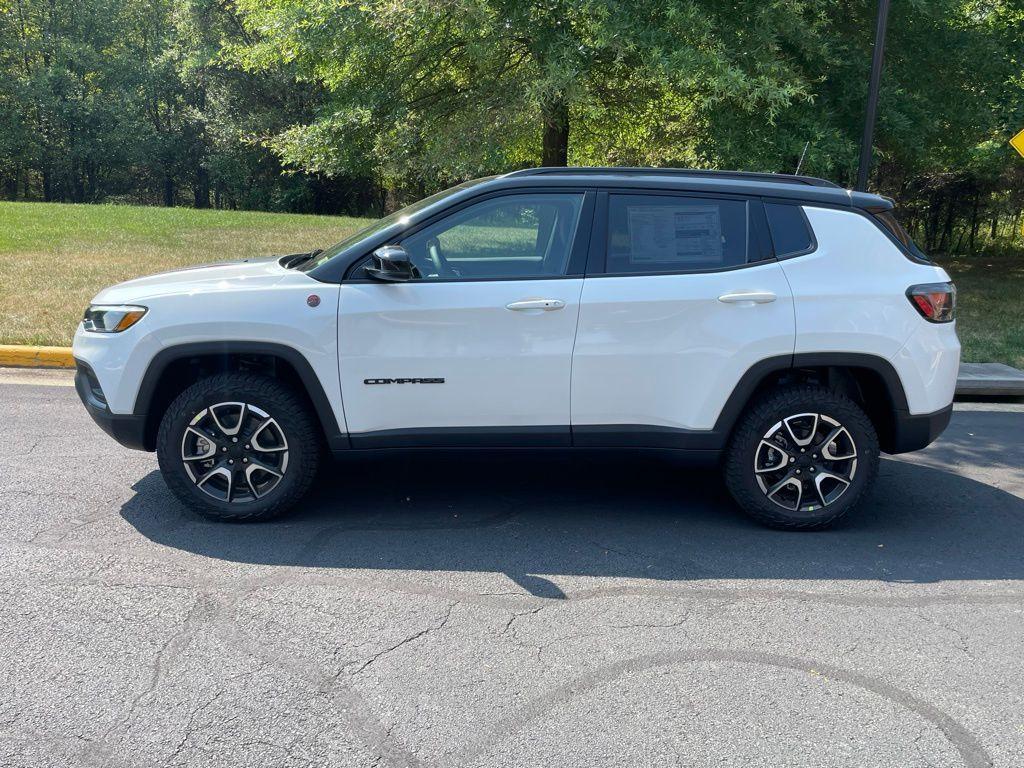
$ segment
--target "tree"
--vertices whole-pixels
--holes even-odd
[[[301,81],[320,84],[327,96],[317,118],[278,137],[274,144],[288,163],[334,171],[357,163],[352,147],[369,152],[368,162],[388,177],[439,172],[452,177],[523,164],[565,165],[570,157],[591,157],[611,124],[638,137],[650,133],[655,122],[686,123],[695,102],[732,103],[769,116],[807,95],[807,81],[775,51],[775,27],[802,27],[803,16],[789,4],[690,2],[685,0],[617,2],[598,0],[459,0],[450,4],[418,0],[323,3],[318,0],[241,0],[239,7],[258,42],[233,51],[238,60],[254,71],[287,64]],[[377,139],[368,147],[367,134]]]

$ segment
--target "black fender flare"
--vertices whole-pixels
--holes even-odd
[[[712,431],[721,437],[724,445],[735,424],[757,389],[767,376],[776,373],[804,368],[857,368],[870,370],[878,375],[885,385],[895,418],[909,413],[905,391],[898,373],[889,361],[879,356],[865,353],[828,352],[824,353],[802,353],[770,357],[760,361],[749,368],[734,388],[722,409]]]
[[[287,345],[271,342],[249,341],[216,341],[187,343],[164,348],[153,357],[148,366],[136,395],[133,411],[136,416],[144,416],[148,414],[161,379],[170,365],[180,360],[195,357],[210,357],[238,355],[259,355],[279,358],[289,364],[297,374],[312,404],[328,442],[329,447],[333,449],[349,446],[348,436],[340,430],[331,404],[317,375],[306,357],[296,349]]]

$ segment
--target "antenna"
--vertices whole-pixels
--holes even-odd
[[[794,176],[795,175],[799,175],[803,163],[809,146],[809,141],[807,141],[799,159]]]

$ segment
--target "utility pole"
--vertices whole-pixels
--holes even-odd
[[[879,0],[876,28],[864,129],[862,140],[856,189],[865,192],[872,159],[872,149],[873,137],[876,120],[888,17],[890,0]]]

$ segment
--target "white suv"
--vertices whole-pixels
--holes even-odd
[[[233,520],[265,519],[293,505],[309,488],[323,453],[403,447],[578,447],[667,449],[702,462],[720,462],[731,494],[747,512],[768,525],[802,530],[826,526],[858,503],[873,482],[881,451],[896,453],[923,448],[939,435],[949,421],[960,350],[953,323],[955,290],[947,274],[924,257],[894,218],[891,201],[807,177],[651,169],[539,168],[465,183],[388,216],[327,250],[266,259],[228,262],[136,279],[104,290],[95,298],[74,338],[78,393],[100,427],[126,446],[156,452],[167,483],[180,498],[208,516]]]

